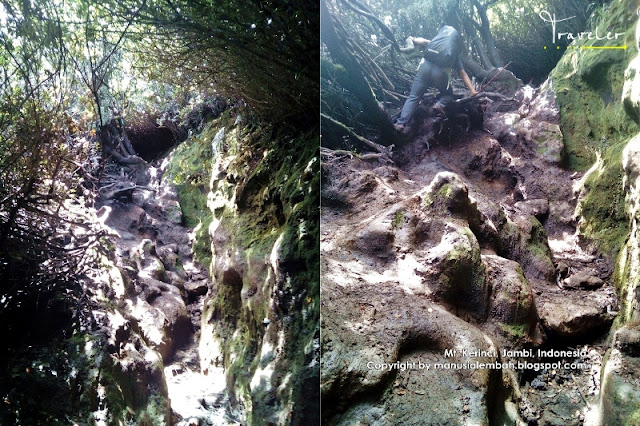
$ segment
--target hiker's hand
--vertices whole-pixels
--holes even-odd
[[[470,92],[470,93],[472,97],[477,95],[478,93],[475,89],[471,89]]]
[[[413,41],[413,37],[411,36],[409,36],[405,41],[405,47],[401,47],[399,50],[401,51],[399,52],[408,53],[412,52],[415,50],[415,46]]]

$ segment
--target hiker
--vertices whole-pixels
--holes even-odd
[[[420,100],[426,91],[428,87],[436,88],[441,96],[445,95],[436,103],[435,108],[444,113],[444,106],[453,99],[449,82],[448,69],[456,69],[472,96],[478,94],[463,66],[459,56],[464,46],[461,35],[454,27],[444,25],[432,40],[428,40],[420,37],[409,37],[407,41],[410,48],[401,51],[413,51],[416,46],[424,47],[424,54],[411,88],[409,96],[405,102],[400,116],[397,120],[395,126],[398,131],[402,131],[413,116]]]

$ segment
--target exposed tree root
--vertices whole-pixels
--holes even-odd
[[[334,149],[340,149],[344,148],[347,141],[354,146],[352,148],[377,152],[390,161],[392,153],[393,145],[387,146],[383,146],[367,139],[357,134],[342,123],[325,114],[321,114],[322,127],[323,131],[322,136],[322,145]]]

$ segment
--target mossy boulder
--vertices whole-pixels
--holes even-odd
[[[422,197],[424,205],[427,208],[434,214],[446,214],[466,220],[472,226],[477,226],[479,222],[479,213],[476,204],[469,197],[469,192],[467,186],[458,175],[450,172],[442,172],[437,174],[428,187]]]
[[[638,112],[634,110],[637,89],[633,86],[632,80],[636,74],[636,62],[630,64],[637,51],[630,47],[635,44],[636,5],[631,1],[616,1],[605,5],[593,23],[601,28],[610,28],[624,35],[612,40],[575,40],[551,74],[549,82],[556,94],[556,99],[560,109],[561,125],[565,145],[564,164],[572,169],[584,171],[593,168],[586,181],[579,208],[582,219],[579,231],[597,242],[603,252],[612,257],[616,257],[628,233],[622,184],[621,154],[627,141],[639,130],[634,120],[638,118]],[[627,49],[590,49],[599,46],[627,46]]]
[[[135,247],[131,251],[130,256],[136,265],[138,278],[150,278],[162,281],[168,281],[165,265],[163,263],[157,256],[155,243],[149,239],[144,239]]]
[[[486,279],[490,292],[489,319],[509,326],[508,330],[513,329],[516,337],[524,337],[533,334],[538,320],[532,289],[521,268],[518,263],[495,255],[483,255],[482,260],[486,267]]]
[[[517,261],[522,267],[528,279],[536,279],[546,281],[553,281],[555,277],[555,269],[553,264],[551,251],[548,245],[547,235],[543,225],[534,216],[522,215],[514,215],[512,219],[507,218],[502,223],[498,237],[499,241],[497,253],[503,257]]]
[[[618,349],[623,354],[634,357],[640,357],[640,322],[631,322],[633,323],[628,323],[616,331],[614,338],[614,347]]]
[[[634,372],[640,371],[640,358],[629,356],[616,349],[611,349],[605,359],[602,376],[600,408],[601,412],[600,424],[613,425],[633,425],[640,424],[640,381]]]
[[[515,126],[515,130],[522,140],[542,158],[546,161],[553,164],[560,164],[562,161],[564,146],[562,138],[562,133],[558,124],[545,121],[540,121],[526,118],[517,122]]]
[[[479,244],[475,236],[468,227],[449,226],[439,245],[429,251],[429,257],[434,261],[439,260],[437,280],[430,284],[434,299],[439,301],[457,315],[463,317],[468,314],[478,320],[486,320],[489,293],[485,278],[484,266],[481,260]]]
[[[304,134],[283,128],[278,129],[250,118],[246,120],[224,115],[219,119],[208,124],[202,134],[185,142],[185,147],[174,155],[169,171],[177,185],[180,202],[187,225],[196,227],[196,257],[204,260],[208,254],[211,277],[202,314],[200,356],[202,368],[222,364],[227,374],[227,383],[232,402],[245,405],[248,424],[279,423],[298,423],[302,418],[311,419],[318,415],[317,398],[318,350],[313,341],[318,329],[319,307],[318,238],[319,175],[318,130]]]

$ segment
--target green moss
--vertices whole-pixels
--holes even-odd
[[[522,338],[526,336],[528,326],[525,324],[511,324],[499,323],[500,327],[507,333],[515,338]]]
[[[627,215],[625,211],[625,197],[623,185],[624,172],[622,168],[621,159],[624,144],[620,143],[607,149],[603,157],[602,164],[599,169],[590,174],[585,183],[586,194],[580,205],[580,213],[584,219],[580,231],[596,241],[603,251],[613,258],[617,256],[624,243],[629,231]]]
[[[404,223],[404,212],[401,210],[399,210],[395,212],[394,217],[392,223],[392,229],[396,230],[401,229]]]
[[[208,124],[200,134],[189,138],[176,149],[167,170],[167,178],[176,186],[181,210],[186,226],[193,228],[199,227],[195,236],[196,240],[193,248],[195,261],[203,265],[209,265],[212,259],[211,242],[208,233],[208,229],[213,217],[207,206],[207,197],[213,159],[212,143],[223,120],[219,119]]]
[[[444,184],[437,192],[437,196],[440,196],[445,198],[449,198],[452,192],[452,189],[451,184]]]
[[[529,253],[539,259],[547,259],[551,262],[552,253],[548,245],[548,237],[545,228],[537,218],[531,216],[530,219],[531,229],[526,246]]]
[[[601,151],[610,145],[625,141],[637,132],[637,126],[626,116],[621,100],[625,69],[630,61],[636,54],[635,49],[613,50],[569,48],[550,76],[560,110],[561,124],[565,147],[565,164],[574,170],[586,170],[594,163],[596,151]],[[626,2],[613,2],[602,16],[602,21],[595,23],[602,28],[613,28],[626,31],[622,38],[607,41],[585,40],[575,43],[571,47],[611,45],[625,45],[630,46],[635,44],[634,9],[627,7]]]
[[[214,268],[215,292],[203,311],[203,321],[215,323],[215,339],[221,344],[229,387],[250,407],[248,424],[257,424],[269,418],[275,407],[266,402],[276,397],[283,403],[291,399],[295,406],[307,404],[301,399],[302,391],[310,386],[302,377],[307,356],[302,349],[315,335],[319,318],[319,154],[317,129],[306,134],[292,136],[284,131],[261,125],[246,125],[234,134],[236,150],[234,157],[224,153],[226,175],[214,176],[211,183],[212,193],[208,202],[215,214],[214,238],[224,241],[224,246],[217,249],[236,254],[232,262],[241,264],[241,277],[225,281],[224,271]],[[265,329],[262,320],[273,315],[286,316],[284,357],[279,357],[274,373],[275,381],[290,377],[289,387],[295,389],[290,397],[286,393],[275,395],[273,389],[268,396],[262,388],[250,389],[250,381],[260,361],[259,350]],[[277,258],[278,269],[276,278],[269,270],[273,255]],[[242,298],[255,283],[261,283],[251,297]],[[276,293],[276,313],[266,302]]]
[[[623,361],[622,367],[614,370],[601,369],[608,374],[603,375],[602,403],[603,409],[603,424],[637,425],[640,418],[640,411],[639,407],[640,397],[640,393],[632,381],[627,380],[624,370],[633,370],[636,363],[630,358],[621,357]]]
[[[440,214],[445,214],[447,211],[447,205],[453,191],[451,184],[447,183],[441,186],[435,193],[429,193],[425,195],[422,201],[424,207],[433,209],[433,213]]]
[[[615,257],[620,249],[628,233],[627,220],[624,210],[624,197],[622,182],[621,154],[625,144],[639,129],[626,115],[621,100],[625,69],[636,53],[635,49],[602,51],[598,50],[580,49],[567,52],[552,74],[561,114],[561,126],[564,137],[567,166],[577,170],[586,170],[594,163],[598,152],[602,155],[603,161],[598,170],[590,175],[585,183],[586,195],[581,205],[581,213],[584,219],[580,232],[596,241],[605,253]],[[613,2],[601,16],[599,26],[626,30],[624,39],[609,41],[610,45],[634,45],[634,15],[625,2]],[[595,41],[589,41],[586,45],[593,45]]]

